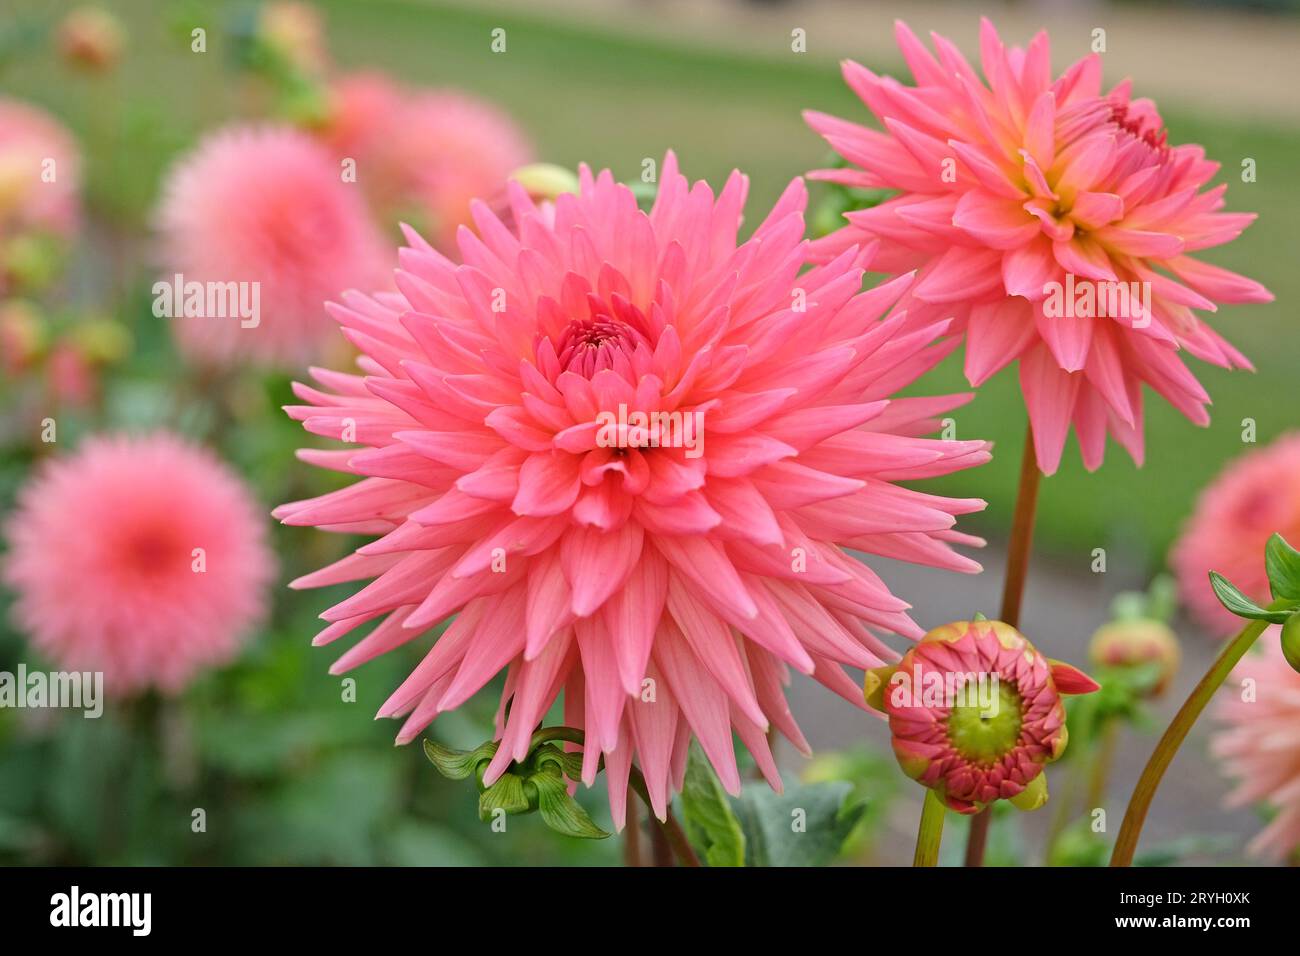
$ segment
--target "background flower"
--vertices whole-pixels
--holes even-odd
[[[64,669],[103,671],[109,690],[124,695],[149,687],[178,692],[200,671],[229,661],[263,615],[275,563],[266,541],[260,510],[241,481],[211,453],[163,432],[144,437],[103,437],[89,440],[72,455],[54,459],[23,488],[6,528],[5,582],[15,590],[14,619],[38,649]]]
[[[1275,861],[1288,860],[1300,847],[1300,675],[1287,663],[1273,634],[1266,633],[1258,642],[1254,652],[1241,659],[1217,704],[1215,714],[1223,726],[1212,739],[1212,752],[1222,763],[1223,772],[1239,781],[1228,802],[1231,807],[1262,803],[1275,812],[1267,827],[1250,842],[1247,850],[1255,855]],[[1242,683],[1249,680],[1254,682],[1250,701],[1243,699]]]
[[[243,327],[238,317],[173,317],[179,347],[190,357],[204,362],[223,363],[249,358],[268,364],[301,364],[316,356],[331,326],[323,312],[323,302],[351,286],[374,287],[383,284],[387,261],[357,186],[343,181],[342,170],[327,151],[304,133],[271,126],[232,126],[213,133],[173,168],[166,184],[157,218],[164,283],[181,273],[186,283],[260,283],[260,319],[256,327]]]
[[[379,714],[407,717],[397,739],[409,742],[441,712],[460,706],[502,669],[507,676],[496,728],[503,742],[483,781],[489,784],[526,752],[531,733],[563,691],[565,722],[586,731],[584,778],[591,783],[603,753],[615,825],[622,827],[629,767],[635,755],[661,818],[695,736],[728,790],[741,786],[731,735],[738,734],[774,788],[780,781],[764,734],[770,725],[806,749],[781,691],[790,665],[861,706],[861,695],[841,666],[870,667],[897,656],[877,634],[922,635],[884,583],[846,548],[962,571],[979,569],[950,546],[975,540],[953,530],[954,516],[981,509],[984,503],[906,490],[895,482],[950,473],[988,460],[985,442],[925,440],[934,418],[969,397],[888,398],[942,358],[946,349],[929,344],[944,324],[901,335],[904,316],[877,320],[909,284],[906,278],[860,294],[868,253],[854,249],[805,273],[804,184],[795,180],[747,242],[736,243],[748,182],[735,172],[719,194],[680,175],[671,152],[663,162],[654,210],[643,214],[628,188],[582,167],[580,191],[536,208],[517,185],[511,195],[514,232],[476,203],[477,234],[461,233],[459,266],[412,234],[397,279],[403,299],[347,298],[332,311],[363,355],[362,376],[320,371],[290,413],[318,436],[355,438],[362,451],[304,451],[305,459],[362,478],[343,490],[277,509],[284,523],[382,535],[350,557],[293,583],[300,588],[374,577],[374,582],[325,613],[321,644],[382,618],[333,668],[339,674],[409,641],[455,612],[459,614]],[[626,416],[638,412],[699,416],[703,430],[699,446],[646,447],[647,429]],[[616,444],[602,440],[602,415],[622,408]]]
[[[444,251],[454,251],[457,228],[471,224],[470,201],[499,194],[510,173],[532,160],[532,148],[524,134],[506,113],[481,99],[456,90],[404,88],[377,72],[365,72],[343,77],[332,87],[331,116],[322,134],[338,156],[356,160],[358,180],[383,223],[390,224],[400,219],[413,223]]]
[[[16,250],[13,243],[44,234],[65,239],[72,234],[80,221],[80,157],[74,138],[58,121],[39,108],[14,99],[0,97],[0,294],[5,291]]]
[[[1271,600],[1264,560],[1265,544],[1275,531],[1291,542],[1300,541],[1300,433],[1291,432],[1264,447],[1242,455],[1232,463],[1202,492],[1194,511],[1171,553],[1171,564],[1177,575],[1182,596],[1208,630],[1225,637],[1241,629],[1242,620],[1223,608],[1209,584],[1208,571],[1218,571],[1252,599],[1266,604]]]
[[[843,66],[845,80],[885,127],[884,133],[813,111],[806,119],[851,165],[810,175],[855,187],[891,189],[899,194],[877,206],[848,214],[848,226],[819,243],[821,257],[831,257],[847,244],[886,240],[878,267],[894,272],[920,270],[906,305],[916,322],[951,314],[966,343],[965,373],[976,386],[1016,359],[1041,469],[1054,473],[1071,426],[1078,435],[1084,463],[1090,470],[1101,466],[1107,433],[1143,462],[1142,385],[1150,386],[1196,424],[1207,425],[1209,396],[1177,354],[1181,350],[1220,367],[1252,367],[1246,358],[1198,318],[1194,310],[1216,311],[1216,303],[1265,302],[1273,298],[1259,283],[1188,255],[1235,239],[1255,215],[1223,212],[1225,185],[1204,189],[1219,168],[1199,145],[1169,146],[1163,123],[1151,100],[1131,98],[1128,81],[1101,94],[1101,56],[1092,53],[1052,81],[1048,35],[1041,31],[1026,49],[1005,47],[991,23],[984,19],[979,37],[983,80],[950,41],[935,34],[936,59],[903,23],[896,24],[897,41],[918,85],[910,88],[850,61]],[[1111,316],[1054,312],[1047,284],[1068,282],[1148,284],[1150,315],[1133,305]]]

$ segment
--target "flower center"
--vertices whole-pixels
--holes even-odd
[[[1004,680],[997,680],[997,695],[992,700],[979,701],[974,686],[966,688],[969,692],[965,702],[951,708],[947,721],[947,732],[950,743],[961,756],[974,763],[984,765],[992,764],[1014,748],[1018,743],[1022,720],[1022,702],[1019,692],[1012,683]]]
[[[1144,142],[1155,153],[1162,159],[1168,150],[1167,137],[1167,130],[1154,128],[1144,129],[1141,118],[1130,115],[1128,104],[1117,103],[1112,106],[1111,121],[1135,138]]]
[[[556,350],[561,367],[590,379],[597,371],[614,368],[618,356],[630,357],[638,343],[638,336],[631,326],[617,320],[603,316],[596,319],[572,320],[561,336]]]

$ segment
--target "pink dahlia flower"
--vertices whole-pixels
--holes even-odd
[[[1265,302],[1273,298],[1259,283],[1189,256],[1234,239],[1255,216],[1222,212],[1225,184],[1202,191],[1218,168],[1197,145],[1170,146],[1154,103],[1130,97],[1129,82],[1101,94],[1101,58],[1089,55],[1052,81],[1047,33],[1039,33],[1027,49],[1005,48],[987,19],[981,27],[982,80],[949,40],[934,34],[937,60],[902,22],[896,28],[899,45],[918,85],[910,88],[849,61],[842,68],[847,82],[886,128],[881,132],[816,112],[806,118],[851,165],[810,175],[855,186],[896,190],[898,194],[877,207],[847,214],[849,225],[819,243],[818,255],[829,258],[846,246],[880,238],[887,243],[875,265],[887,271],[920,270],[905,305],[917,322],[936,314],[956,316],[953,331],[966,337],[966,377],[976,386],[1016,359],[1042,471],[1054,473],[1072,424],[1088,469],[1100,466],[1108,432],[1141,464],[1143,453],[1142,384],[1147,384],[1197,424],[1206,424],[1209,396],[1179,357],[1180,350],[1221,367],[1250,367],[1244,356],[1198,319],[1195,310],[1215,311],[1216,303]]]
[[[1222,725],[1212,738],[1211,749],[1228,775],[1238,779],[1238,784],[1227,800],[1229,807],[1263,803],[1277,812],[1268,825],[1247,847],[1253,855],[1278,861],[1291,860],[1300,848],[1300,675],[1288,664],[1276,640],[1263,639],[1255,652],[1243,657],[1216,706],[1216,715]],[[1246,678],[1254,681],[1254,699],[1244,701],[1237,689]]]
[[[1246,623],[1221,606],[1209,582],[1208,571],[1218,571],[1252,599],[1267,604],[1271,599],[1264,559],[1265,545],[1275,531],[1291,542],[1300,541],[1300,432],[1292,432],[1233,461],[1201,494],[1194,511],[1170,556],[1182,595],[1204,626],[1216,635],[1227,636],[1236,632]]]
[[[517,183],[510,190],[513,231],[477,202],[478,233],[460,232],[460,266],[414,235],[400,256],[399,297],[350,297],[332,311],[362,353],[360,376],[320,370],[289,413],[317,435],[354,440],[361,449],[302,452],[306,460],[362,478],[346,489],[277,509],[285,523],[381,535],[335,565],[294,582],[295,588],[376,579],[325,614],[324,645],[377,618],[379,624],[334,664],[338,674],[404,644],[455,613],[455,619],[378,713],[406,718],[397,740],[410,742],[440,713],[459,706],[503,669],[507,675],[489,784],[527,752],[530,735],[562,692],[566,723],[586,730],[584,776],[590,784],[604,754],[614,820],[621,827],[630,764],[638,762],[661,818],[695,736],[729,791],[741,786],[731,738],[736,732],[774,787],[780,782],[764,734],[770,725],[807,748],[782,695],[787,666],[814,677],[858,706],[862,697],[841,666],[868,667],[896,657],[877,633],[921,636],[902,603],[850,549],[968,572],[979,568],[951,546],[978,541],[953,530],[954,516],[984,505],[905,489],[896,482],[948,473],[987,461],[986,442],[927,440],[937,416],[970,396],[889,399],[947,354],[931,341],[944,324],[900,335],[904,316],[878,320],[909,284],[906,277],[860,293],[868,251],[853,249],[805,273],[804,185],[796,179],[747,242],[736,241],[748,181],[735,172],[717,197],[703,182],[690,186],[668,154],[650,214],[609,174],[580,170],[580,191],[535,207]]]
[[[382,285],[389,262],[357,186],[344,181],[341,167],[325,149],[306,135],[290,129],[266,126],[226,128],[209,136],[171,171],[157,218],[164,272],[160,284],[201,283],[205,291],[203,315],[181,314],[188,294],[172,297],[175,328],[181,349],[196,360],[221,364],[249,358],[268,364],[295,365],[315,357],[331,327],[322,310],[325,301],[356,284],[368,287]],[[238,292],[250,306],[255,282],[259,314],[251,319],[231,308],[209,308],[206,294],[239,283]]]
[[[500,193],[511,173],[532,160],[532,146],[513,120],[495,106],[459,92],[433,89],[409,90],[398,87],[380,73],[362,73],[343,78],[333,89],[333,115],[323,135],[337,155],[356,160],[357,179],[383,222],[411,221],[425,231],[441,250],[454,251],[457,228],[471,223],[470,204],[474,198],[488,199]]]
[[[145,438],[93,438],[72,455],[54,459],[21,490],[6,529],[8,552],[3,567],[4,580],[17,593],[13,609],[16,624],[30,635],[35,647],[64,669],[104,671],[106,684],[114,693],[129,694],[152,686],[170,693],[182,689],[200,670],[229,661],[263,614],[274,566],[260,509],[238,477],[210,453],[162,432]]]
[[[66,237],[74,231],[80,218],[80,155],[73,137],[58,121],[40,109],[16,100],[0,97],[0,243],[17,235],[34,232]]]
[[[1048,799],[1043,767],[1063,754],[1068,739],[1062,694],[1092,693],[1100,686],[1073,666],[1044,658],[1017,629],[998,621],[961,621],[935,629],[904,654],[899,664],[868,672],[864,688],[869,703],[888,716],[896,759],[906,774],[937,793],[952,811],[975,814],[997,799],[1008,799],[1021,809],[1034,810]]]

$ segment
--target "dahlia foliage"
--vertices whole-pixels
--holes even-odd
[[[379,620],[332,668],[341,674],[456,616],[379,715],[406,718],[397,739],[404,743],[505,671],[496,753],[483,782],[488,785],[527,752],[530,736],[561,694],[565,723],[585,730],[583,778],[591,784],[603,754],[615,824],[623,824],[629,766],[638,763],[660,819],[683,774],[689,742],[696,737],[728,791],[741,786],[731,735],[737,733],[772,786],[781,786],[765,735],[770,725],[806,750],[782,693],[788,667],[810,675],[859,707],[862,693],[842,667],[872,668],[898,657],[878,635],[922,636],[902,601],[849,549],[962,571],[979,569],[952,546],[980,542],[953,529],[956,516],[983,508],[983,502],[920,493],[897,482],[946,474],[987,461],[987,443],[923,438],[966,395],[890,399],[953,348],[932,343],[947,322],[912,323],[904,311],[879,319],[911,285],[909,276],[860,292],[875,246],[852,246],[806,272],[803,181],[793,181],[749,240],[737,242],[748,181],[734,172],[719,195],[682,177],[671,152],[663,162],[656,201],[648,215],[609,173],[581,170],[579,191],[536,206],[516,184],[510,188],[510,230],[481,202],[472,207],[478,232],[461,229],[456,263],[409,231],[394,294],[348,295],[330,310],[361,355],[358,375],[318,369],[289,412],[314,434],[356,443],[352,450],[301,452],[307,461],[360,478],[345,489],[277,509],[284,523],[379,535],[354,554],[293,584],[305,588],[373,578],[371,583],[325,613],[320,645]]]
[[[1255,215],[1223,212],[1225,185],[1204,189],[1219,168],[1197,145],[1171,145],[1152,101],[1132,98],[1128,81],[1103,94],[1101,57],[1089,55],[1052,80],[1048,36],[1043,31],[1024,49],[1005,46],[986,19],[980,35],[982,79],[949,40],[933,34],[934,54],[901,22],[896,27],[898,43],[917,85],[909,87],[850,61],[844,64],[844,79],[883,125],[884,132],[812,111],[805,118],[850,165],[809,175],[855,187],[898,191],[879,206],[847,214],[848,225],[818,243],[816,254],[825,261],[850,245],[883,242],[873,268],[919,274],[902,303],[918,326],[938,315],[955,317],[951,332],[966,339],[965,373],[975,387],[1017,359],[1041,470],[1053,474],[1072,426],[1088,469],[1100,466],[1108,433],[1140,464],[1143,457],[1143,385],[1148,385],[1196,424],[1207,424],[1209,396],[1179,356],[1182,351],[1222,368],[1250,367],[1248,360],[1198,317],[1196,310],[1214,312],[1218,303],[1265,302],[1273,298],[1259,283],[1194,258],[1191,254],[1232,241]]]

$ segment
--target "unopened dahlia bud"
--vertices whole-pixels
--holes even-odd
[[[572,170],[551,163],[536,163],[520,167],[509,177],[519,183],[534,201],[553,201],[561,194],[579,192],[579,180]]]
[[[948,807],[963,814],[974,814],[996,800],[1007,799],[1022,810],[1038,809],[1048,799],[1043,767],[1063,754],[1068,739],[1062,695],[1096,692],[1100,685],[1072,666],[1043,657],[1023,635],[1003,621],[959,621],[930,631],[895,665],[868,671],[864,687],[867,703],[888,716],[896,759],[906,774],[937,793]]]
[[[1163,622],[1146,618],[1116,620],[1098,629],[1092,639],[1089,652],[1091,661],[1098,667],[1135,668],[1157,663],[1157,675],[1153,683],[1144,688],[1144,696],[1157,697],[1165,691],[1178,670],[1181,657],[1180,645],[1174,632]]]
[[[119,19],[105,8],[88,6],[76,8],[66,15],[59,25],[57,33],[57,42],[60,55],[69,63],[79,68],[97,72],[111,70],[120,59],[125,42],[125,33]]]
[[[0,304],[0,373],[15,374],[30,366],[41,353],[46,334],[45,323],[37,309],[28,300],[12,299]]]
[[[257,26],[257,37],[276,56],[296,70],[312,75],[323,73],[328,65],[324,25],[318,12],[310,4],[291,0],[278,0],[267,4],[262,8]]]

